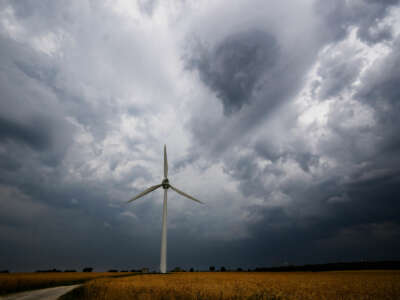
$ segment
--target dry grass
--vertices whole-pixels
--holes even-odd
[[[20,273],[4,274],[0,274],[0,295],[16,292],[49,287],[62,285],[66,285],[80,283],[92,279],[102,277],[117,276],[121,276],[133,273],[99,273],[95,272],[91,273],[75,272],[65,273],[57,272],[55,273]]]
[[[400,299],[400,271],[345,271],[341,272],[320,272],[316,273],[306,272],[280,273],[179,273],[164,275],[145,275],[114,279],[97,279],[89,282],[81,287],[62,299],[103,299],[111,300],[138,299],[142,300],[151,299],[159,300],[201,299],[213,300],[256,299],[394,299]]]

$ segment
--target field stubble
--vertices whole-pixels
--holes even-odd
[[[113,300],[136,299],[145,300],[149,299],[160,300],[206,299],[215,300],[261,299],[265,300],[280,299],[400,299],[400,271],[344,271],[342,272],[320,272],[316,273],[306,272],[280,273],[237,273],[233,272],[221,273],[176,273],[164,275],[144,275],[115,279],[107,278],[93,280],[61,299],[78,299],[82,300],[95,299]]]

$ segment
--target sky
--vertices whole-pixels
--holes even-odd
[[[162,188],[127,205],[127,200],[148,187],[160,183],[163,175],[163,145],[167,145],[170,183],[206,203],[202,206],[170,190],[168,196],[168,269],[175,267],[206,269],[210,265],[242,268],[351,261],[400,259],[400,38],[400,5],[398,0],[295,0],[223,0],[53,1],[2,1],[0,6],[0,270],[25,271],[54,268],[67,269],[89,266],[99,270],[148,267],[155,270],[159,269],[162,208]]]

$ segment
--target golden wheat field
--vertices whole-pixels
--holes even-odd
[[[214,273],[203,272],[195,273],[151,274],[112,279],[110,278],[96,279],[87,283],[82,287],[66,295],[61,299],[105,299],[109,300],[138,299],[142,300],[151,299],[159,300],[202,299],[212,300],[264,299],[400,299],[400,271],[344,271],[342,272],[314,272],[270,273],[242,273],[238,272]]]
[[[51,273],[50,271],[45,273],[20,273],[4,274],[0,274],[0,295],[10,293],[41,288],[44,288],[54,286],[72,284],[78,283],[92,279],[102,277],[119,276],[123,275],[120,273],[110,273],[106,272],[102,273],[92,272],[94,273],[84,272],[68,272],[64,273],[60,272]],[[124,273],[124,275],[129,274],[133,274],[131,273]]]

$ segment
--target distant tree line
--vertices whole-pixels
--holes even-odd
[[[239,267],[235,269],[223,266],[218,268],[215,266],[209,266],[209,272],[225,272],[229,271],[244,272],[284,272],[307,271],[315,272],[326,271],[355,270],[376,270],[380,269],[385,270],[400,270],[400,261],[362,261],[360,262],[341,262],[322,264],[293,265],[273,267],[257,267],[253,269],[249,269],[245,270]],[[113,269],[108,270],[108,272],[117,272],[150,273],[149,268],[142,268],[140,269],[132,269],[129,271],[126,269],[121,270]],[[74,269],[67,269],[63,271],[55,268],[51,269],[37,270],[36,273],[59,272],[78,272]],[[172,272],[198,272],[201,271],[192,267],[186,271],[184,268],[179,267],[175,267]],[[90,267],[84,267],[81,272],[92,272],[94,268]],[[10,273],[10,271],[5,269],[6,270],[0,270],[0,273]],[[152,273],[157,273],[153,271]]]
[[[309,271],[313,272],[322,271],[328,271],[351,270],[375,270],[379,269],[390,270],[400,270],[400,261],[363,261],[361,262],[341,262],[322,264],[310,264],[298,266],[294,265],[274,267],[258,267],[254,269],[247,269],[248,272],[280,272],[303,271]],[[232,271],[241,272],[245,271],[241,268],[233,269],[232,270],[223,266],[219,270],[214,266],[210,266],[209,269],[210,272],[221,272]]]
[[[400,269],[400,261],[383,261],[377,262],[372,261],[370,262],[366,261],[364,262],[342,262],[322,264],[311,264],[299,266],[291,265],[292,266],[270,267],[256,268],[252,271],[259,272],[280,272],[303,271],[309,271],[313,272],[328,271],[354,270],[376,270],[380,269],[391,270],[396,270]]]
[[[120,272],[140,272],[139,270],[137,271],[133,269],[131,271],[127,270],[122,270],[120,271],[116,269],[111,269],[106,272],[109,272],[113,273]]]
[[[39,270],[34,271],[37,273],[48,273],[53,272],[51,273],[58,272],[77,272],[77,270],[73,269],[67,269],[63,271],[55,268],[51,269]],[[92,272],[93,270],[94,269],[90,267],[86,267],[84,268],[83,268],[82,272]]]

